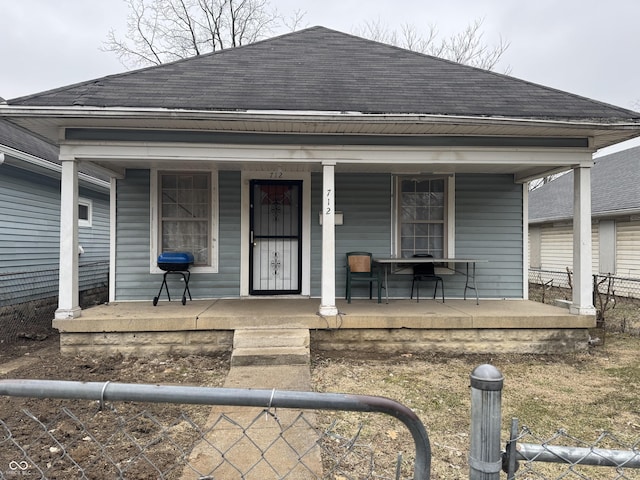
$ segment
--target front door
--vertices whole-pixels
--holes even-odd
[[[302,246],[301,230],[302,220],[302,181],[252,180],[250,184],[250,248],[249,275],[250,283],[249,294],[257,295],[299,294],[301,290]]]

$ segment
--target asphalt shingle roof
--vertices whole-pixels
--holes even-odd
[[[31,133],[5,120],[0,119],[0,145],[4,145],[13,149],[48,161],[57,163],[59,155],[57,146],[51,144],[35,136]]]
[[[470,67],[320,27],[308,29],[236,48],[224,50],[164,65],[123,73],[11,100],[9,105],[124,107],[237,111],[256,110],[354,112],[396,114],[431,114],[566,119],[597,119],[601,121],[640,120],[638,113],[503,75]]]
[[[640,212],[640,147],[636,147],[597,158],[591,172],[591,187],[592,215],[596,216],[616,212]],[[573,171],[531,191],[529,197],[529,220],[533,222],[547,220],[565,220],[573,217]]]

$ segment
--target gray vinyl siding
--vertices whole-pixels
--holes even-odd
[[[240,295],[241,245],[241,176],[240,172],[219,172],[218,178],[219,182],[219,232],[218,237],[219,249],[218,253],[219,259],[218,274],[212,275],[210,286],[205,286],[204,296],[213,297],[234,297]],[[200,290],[197,284],[195,292]]]
[[[55,268],[59,267],[59,246],[60,182],[53,179],[7,165],[2,165],[0,173],[0,209],[2,216],[0,223],[0,272],[6,272]]]
[[[151,233],[150,212],[150,170],[128,170],[125,179],[117,181],[117,213],[118,223],[116,231],[116,300],[151,300],[158,294],[162,279],[162,274],[151,274],[149,269],[150,261],[150,237]],[[192,274],[189,285],[193,299],[200,298],[234,297],[239,295],[240,271],[240,206],[241,184],[239,172],[219,172],[218,179],[219,206],[218,245],[218,273]],[[183,286],[178,275],[167,275],[172,302],[181,299]],[[160,295],[160,300],[166,300],[166,291]]]
[[[2,214],[0,225],[0,304],[15,304],[58,295],[60,216],[60,180],[8,165],[2,165],[0,172],[0,210]],[[93,201],[93,226],[79,228],[80,243],[86,251],[79,260],[79,287],[81,291],[106,284],[108,278],[109,194],[102,194],[92,190],[81,188],[80,195]]]
[[[386,174],[337,174],[335,178],[335,209],[344,213],[344,224],[335,226],[336,254],[335,266],[336,276],[336,294],[338,298],[344,297],[345,289],[345,254],[350,251],[369,251],[375,255],[388,256],[390,251],[391,214],[390,209],[390,176]],[[322,230],[316,218],[321,210],[322,194],[322,174],[313,174],[312,179],[312,257],[311,296],[321,296],[321,274]],[[363,288],[362,291],[354,291],[354,296],[369,294]]]
[[[511,175],[456,175],[455,253],[456,257],[486,259],[488,263],[479,263],[477,267],[477,283],[481,297],[496,298],[522,298],[523,290],[523,186],[514,183]],[[464,276],[456,275],[453,279],[445,278],[445,284],[448,295],[449,289],[460,295],[464,288]]]
[[[100,194],[91,190],[80,188],[79,196],[92,200],[92,226],[79,226],[79,243],[85,252],[79,257],[79,283],[81,291],[101,287],[106,287],[108,283],[109,267],[109,238],[110,206],[108,194]]]
[[[522,298],[523,266],[522,207],[522,186],[514,183],[510,175],[457,175],[455,183],[455,255],[460,258],[467,257],[488,260],[477,265],[477,284],[481,298]],[[336,297],[343,298],[345,289],[345,252],[359,250],[369,251],[376,255],[388,256],[391,248],[392,225],[391,220],[391,176],[384,174],[368,175],[358,174],[336,175],[336,210],[344,213],[344,225],[336,226]],[[312,225],[312,263],[311,296],[320,296],[321,266],[321,227],[314,221]],[[411,275],[391,275],[389,279],[389,297],[409,298],[411,290]],[[464,293],[465,276],[459,273],[451,275],[443,275],[447,297],[462,297]],[[322,194],[322,174],[312,176],[312,215],[319,213]],[[421,296],[431,295],[430,284],[421,288]],[[363,287],[354,294],[359,297],[369,295]],[[462,264],[456,268],[463,271],[466,265]],[[475,296],[471,290],[467,295]]]
[[[489,261],[478,265],[477,280],[481,298],[522,298],[523,264],[522,219],[522,186],[513,183],[511,175],[457,175],[455,191],[455,246],[456,256],[477,258]],[[344,225],[336,225],[336,297],[343,298],[345,289],[345,252],[361,250],[369,251],[376,255],[386,256],[390,253],[392,230],[391,207],[391,176],[387,174],[337,174],[335,208],[344,214]],[[157,295],[163,275],[149,273],[150,251],[149,170],[128,171],[126,179],[118,181],[117,205],[118,213],[116,266],[117,270],[116,300],[151,300]],[[218,274],[192,274],[190,288],[193,298],[238,297],[240,281],[240,260],[241,178],[239,172],[219,172]],[[311,296],[319,297],[321,293],[322,230],[317,218],[322,202],[322,173],[313,173],[311,179]],[[408,298],[411,290],[411,275],[394,275],[389,277],[389,297]],[[464,274],[444,275],[447,297],[462,297],[464,290]],[[172,299],[179,300],[183,285],[177,281],[178,276],[169,276]],[[355,290],[353,296],[362,297],[368,294],[365,289]],[[163,292],[161,299],[167,299]]]

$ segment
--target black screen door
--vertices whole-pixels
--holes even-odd
[[[253,180],[250,185],[251,192],[250,199],[250,295],[300,294],[301,290],[302,243],[301,238],[301,199],[302,181],[293,181]]]

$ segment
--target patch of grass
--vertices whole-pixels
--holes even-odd
[[[432,446],[432,479],[467,479],[471,404],[470,400],[469,375],[478,364],[490,363],[497,367],[506,378],[502,397],[502,442],[507,442],[512,417],[518,418],[521,426],[527,426],[535,435],[522,441],[530,443],[552,439],[553,444],[590,445],[597,441],[602,448],[628,449],[640,442],[640,363],[639,359],[640,337],[610,333],[605,344],[588,352],[564,355],[414,355],[396,359],[368,359],[360,361],[353,358],[319,357],[315,359],[312,374],[316,390],[359,393],[389,397],[413,409],[426,427]],[[383,467],[387,461],[393,463],[398,452],[403,452],[405,464],[414,448],[412,442],[403,431],[405,426],[379,415],[365,427],[374,431],[362,432],[359,438],[371,443],[373,450],[382,454],[376,456],[376,465],[386,478],[394,478],[393,466]],[[595,467],[583,472],[587,478],[607,478],[608,472]],[[598,440],[604,432],[611,432],[611,439]],[[547,467],[536,466],[536,473]],[[557,474],[550,474],[548,478],[560,478]]]

